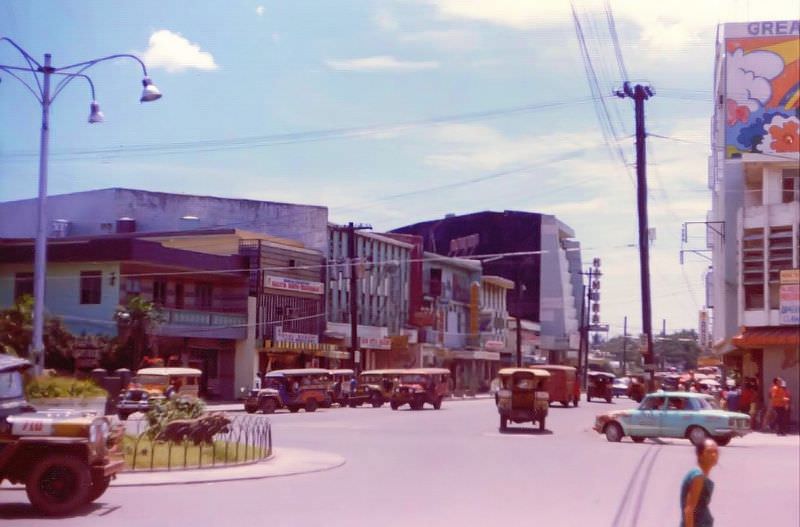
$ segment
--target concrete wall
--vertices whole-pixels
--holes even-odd
[[[541,256],[541,309],[540,318],[542,338],[541,346],[545,349],[567,349],[569,345],[569,334],[577,330],[578,317],[581,298],[581,290],[574,290],[581,283],[579,274],[577,281],[570,271],[576,265],[580,270],[580,251],[566,252],[562,246],[562,239],[566,240],[574,236],[571,230],[553,216],[543,214],[542,219],[541,248],[543,252]]]
[[[258,370],[258,355],[256,351],[256,297],[248,297],[247,339],[236,341],[235,358],[234,397],[239,398],[247,395],[247,391],[252,388],[255,375]],[[246,390],[242,393],[241,388]]]
[[[116,325],[112,317],[120,301],[119,286],[119,263],[81,263],[77,264],[67,263],[60,264],[54,263],[47,266],[45,302],[45,314],[60,316],[71,333],[78,335],[82,333],[116,335]],[[14,277],[16,272],[32,272],[32,265],[18,264],[0,264],[0,308],[10,307],[14,301]],[[80,304],[80,271],[102,271],[101,304]],[[114,285],[110,285],[111,273],[115,276]]]
[[[768,397],[768,392],[769,388],[772,384],[772,379],[776,377],[780,377],[786,381],[791,397],[791,422],[800,422],[800,404],[798,404],[798,398],[800,395],[800,365],[798,365],[798,350],[789,348],[765,348],[763,355],[763,383],[765,391],[765,397]]]
[[[124,217],[134,218],[137,232],[149,232],[225,228],[239,228],[297,240],[306,246],[327,254],[327,223],[328,213],[326,207],[250,200],[176,194],[116,188],[50,196],[47,200],[48,221],[60,219],[69,220],[69,236],[97,235],[114,233],[117,219]],[[0,237],[34,237],[36,225],[36,199],[0,203]],[[184,216],[195,216],[198,220],[184,220]]]

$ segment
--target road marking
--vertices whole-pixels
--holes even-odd
[[[657,456],[664,447],[661,445],[650,445],[640,459],[633,473],[623,494],[622,499],[618,507],[614,518],[611,524],[612,527],[622,527],[626,525],[636,527],[648,484]],[[628,516],[631,516],[629,522],[625,522]]]

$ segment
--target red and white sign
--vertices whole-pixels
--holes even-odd
[[[324,294],[324,283],[296,279],[284,277],[268,276],[265,277],[265,287],[275,289],[305,293],[320,295]]]

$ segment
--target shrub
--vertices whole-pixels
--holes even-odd
[[[200,399],[192,397],[184,397],[176,396],[158,401],[153,405],[146,415],[148,426],[146,433],[150,439],[154,439],[164,428],[168,422],[183,419],[194,419],[200,417],[205,408],[204,402]]]
[[[107,397],[109,393],[90,380],[81,380],[70,377],[59,377],[41,376],[35,378],[28,383],[25,388],[25,392],[28,399],[61,398],[68,398]]]

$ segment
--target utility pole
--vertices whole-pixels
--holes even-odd
[[[580,338],[578,354],[577,377],[576,382],[581,383],[583,378],[583,351],[585,335],[584,329],[586,313],[588,311],[586,299],[586,293],[587,287],[583,285],[583,289],[581,297],[580,329],[579,334]]]
[[[349,350],[352,358],[352,364],[354,372],[358,374],[362,368],[362,360],[360,350],[358,332],[358,279],[357,270],[359,262],[357,254],[357,243],[356,234],[358,230],[364,230],[373,228],[369,225],[365,224],[356,224],[350,222],[345,226],[338,226],[334,227],[335,230],[347,232],[347,248],[349,274],[349,315],[351,334]]]
[[[521,271],[522,261],[520,256],[518,262],[517,260],[515,286],[517,295],[517,299],[515,309],[516,335],[516,363],[517,367],[522,367],[521,336],[521,319],[520,315],[522,294]]]
[[[630,98],[634,100],[635,106],[636,141],[637,187],[637,198],[641,286],[642,316],[643,322],[642,326],[645,339],[644,366],[646,371],[650,371],[649,391],[653,391],[655,387],[655,370],[651,318],[651,305],[649,263],[649,232],[648,225],[647,202],[646,162],[644,102],[655,94],[651,87],[637,84],[633,87],[627,80],[623,86],[623,90],[618,90],[614,93],[621,98]]]
[[[625,315],[623,325],[623,332],[622,355],[622,373],[623,377],[627,375],[626,368],[626,359],[627,337],[627,317]]]
[[[583,377],[583,385],[588,386],[589,354],[590,344],[589,339],[589,335],[591,315],[592,282],[594,267],[590,267],[588,273],[588,284],[586,288],[586,300],[585,298],[586,313],[583,338],[585,351],[584,360],[584,368],[582,373]]]

